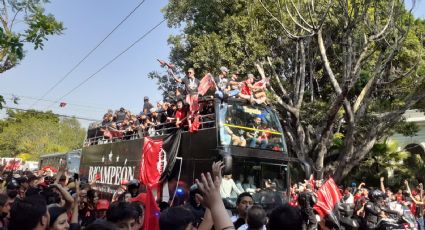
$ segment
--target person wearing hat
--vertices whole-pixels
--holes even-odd
[[[150,109],[154,108],[153,107],[153,106],[149,101],[149,97],[145,96],[144,98],[143,113],[143,114],[147,115],[149,113]]]
[[[96,218],[99,219],[106,219],[106,213],[109,208],[110,204],[108,200],[104,199],[99,199],[96,204],[96,212],[95,210]]]

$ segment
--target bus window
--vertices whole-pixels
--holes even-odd
[[[288,191],[288,183],[287,164],[282,164],[268,163],[249,160],[234,159],[233,166],[232,176],[239,191],[244,192],[248,192],[253,196],[254,202],[261,205],[267,209],[273,208],[287,201]],[[230,198],[236,198],[237,194],[232,194]]]
[[[224,104],[220,105],[219,114],[219,122],[220,126],[219,133],[221,145],[226,146],[231,145],[236,146],[256,148],[278,151],[286,151],[286,147],[283,138],[282,128],[281,128],[278,117],[275,111],[268,107],[256,105],[251,105],[237,101],[229,101],[228,104]]]

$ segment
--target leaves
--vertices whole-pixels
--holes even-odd
[[[42,0],[10,0],[2,2],[2,10],[0,14],[0,73],[7,71],[17,65],[24,57],[24,49],[23,47],[25,43],[32,44],[35,49],[42,49],[49,36],[54,35],[60,35],[64,29],[63,24],[57,21],[53,15],[45,13],[42,5],[47,3],[50,1]],[[19,25],[19,27],[14,27],[17,21],[25,22]]]
[[[85,136],[85,130],[81,128],[79,122],[73,118],[68,118],[60,119],[55,115],[50,112],[45,113],[36,111],[18,112],[11,110],[7,110],[8,117],[0,122],[0,156],[13,157],[24,153],[26,157],[33,160],[36,159],[43,154],[55,152],[64,152],[81,147]]]

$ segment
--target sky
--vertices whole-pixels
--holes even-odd
[[[44,50],[33,50],[31,46],[26,47],[26,56],[18,66],[0,75],[0,94],[6,98],[7,106],[25,109],[51,110],[55,113],[99,120],[108,109],[126,108],[133,112],[138,113],[143,105],[143,97],[148,95],[153,103],[161,99],[160,93],[157,89],[156,82],[147,78],[148,73],[153,70],[162,71],[156,59],[168,59],[170,48],[167,43],[167,38],[179,30],[168,28],[166,21],[132,48],[68,96],[59,101],[68,103],[64,108],[59,107],[59,103],[51,104],[57,100],[94,73],[162,20],[164,16],[160,10],[167,4],[167,0],[146,0],[107,40],[55,89],[45,97],[45,101],[40,101],[34,107],[30,106],[68,72],[141,2],[141,0],[127,0],[123,1],[111,0],[93,0],[89,1],[79,0],[56,0],[45,6],[46,12],[53,14],[58,20],[63,22],[66,29],[61,36],[51,36],[45,43]],[[11,101],[12,93],[20,98],[19,105],[14,105]],[[87,126],[89,121],[80,120],[83,126]]]
[[[46,42],[43,50],[33,50],[31,46],[26,46],[26,56],[18,66],[0,75],[0,95],[4,96],[7,102],[6,106],[15,107],[23,109],[52,110],[54,113],[91,119],[101,120],[104,113],[109,109],[117,109],[124,107],[135,113],[139,113],[143,105],[143,97],[148,95],[153,103],[161,99],[161,94],[157,89],[156,82],[147,78],[149,71],[162,71],[156,59],[168,59],[170,49],[166,41],[170,35],[179,33],[178,29],[168,27],[165,22],[115,61],[97,74],[76,90],[69,95],[52,105],[52,101],[56,101],[103,66],[162,20],[164,16],[160,10],[167,4],[167,0],[146,0],[105,42],[56,88],[41,101],[31,107],[37,99],[42,97],[57,81],[63,77],[125,17],[139,4],[142,0],[55,0],[45,6],[47,12],[53,14],[58,20],[63,22],[66,29],[61,36],[51,36]],[[418,17],[425,18],[425,0],[417,0],[414,13]],[[19,104],[15,105],[11,100],[13,94],[20,98]],[[90,121],[80,120],[83,127],[87,127]],[[67,106],[60,108],[59,102],[66,102]],[[0,112],[0,118],[5,116],[5,110]]]

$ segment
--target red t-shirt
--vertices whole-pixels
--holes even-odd
[[[249,84],[247,79],[245,82],[244,80],[244,85],[241,89],[241,93],[245,95],[251,95],[251,90],[248,85]]]

